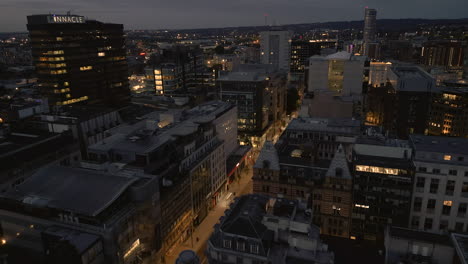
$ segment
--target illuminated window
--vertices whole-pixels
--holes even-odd
[[[105,52],[98,52],[98,56],[101,57],[105,56]]]
[[[162,85],[162,81],[156,81],[156,83],[155,81],[156,85]]]
[[[62,70],[54,70],[50,71],[50,74],[55,75],[64,74],[68,72],[64,69]]]
[[[154,74],[156,75],[161,74],[161,71],[159,70],[154,70]]]
[[[130,247],[124,254],[124,259],[131,255],[135,250],[139,247],[140,243],[139,239],[138,239],[134,241]]]
[[[81,68],[80,66],[80,71],[85,71],[93,69],[93,67],[91,66],[82,66]]]
[[[452,201],[448,200],[446,201],[444,201],[443,204],[445,206],[452,206]]]
[[[57,102],[56,105],[66,105],[75,103],[87,100],[89,99],[88,96],[84,96],[79,98],[67,100],[62,102]]]
[[[48,51],[42,54],[47,55],[57,55],[64,54],[64,51],[62,50],[57,50],[53,51]]]
[[[64,82],[64,86],[69,86],[69,82]]]
[[[66,98],[71,98],[71,95],[70,94],[66,94]]]
[[[450,161],[451,159],[451,155],[444,155],[444,160]]]
[[[398,175],[399,171],[398,169],[388,168],[373,166],[360,165],[356,165],[356,171],[367,172],[383,174]]]
[[[56,40],[59,41],[63,41],[63,38],[61,37],[56,37]]]

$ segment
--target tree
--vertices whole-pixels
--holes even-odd
[[[219,45],[215,47],[215,53],[218,54],[224,54],[224,50],[225,51],[223,46],[221,45]]]

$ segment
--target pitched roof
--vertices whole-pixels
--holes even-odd
[[[278,153],[274,145],[271,141],[266,141],[264,145],[254,166],[254,168],[258,168],[260,169],[267,168],[271,170],[275,170],[279,171],[280,170]]]
[[[334,177],[352,179],[347,160],[345,154],[345,152],[342,145],[340,144],[332,160],[329,168],[326,174],[326,177]],[[337,174],[338,171],[341,171],[341,174]]]

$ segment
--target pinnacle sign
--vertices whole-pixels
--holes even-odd
[[[85,20],[83,16],[79,16],[61,15],[50,15],[52,16],[48,16],[48,23],[85,23]]]

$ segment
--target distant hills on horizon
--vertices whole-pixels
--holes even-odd
[[[323,22],[288,24],[273,26],[270,25],[266,26],[239,26],[215,28],[176,29],[139,29],[125,30],[128,31],[151,31],[164,30],[180,32],[222,31],[231,31],[236,29],[239,31],[257,31],[269,29],[273,27],[277,28],[281,28],[289,30],[296,30],[300,29],[300,31],[324,28],[322,29],[334,29],[339,30],[355,28],[363,28],[364,20],[356,20],[354,21],[341,21]],[[398,30],[399,31],[406,31],[415,29],[419,26],[424,25],[453,25],[468,26],[468,18],[452,19],[432,19],[410,18],[404,19],[377,19],[377,26],[379,30],[388,31]],[[0,37],[4,35],[21,34],[28,33],[25,31],[23,32],[0,32]]]

